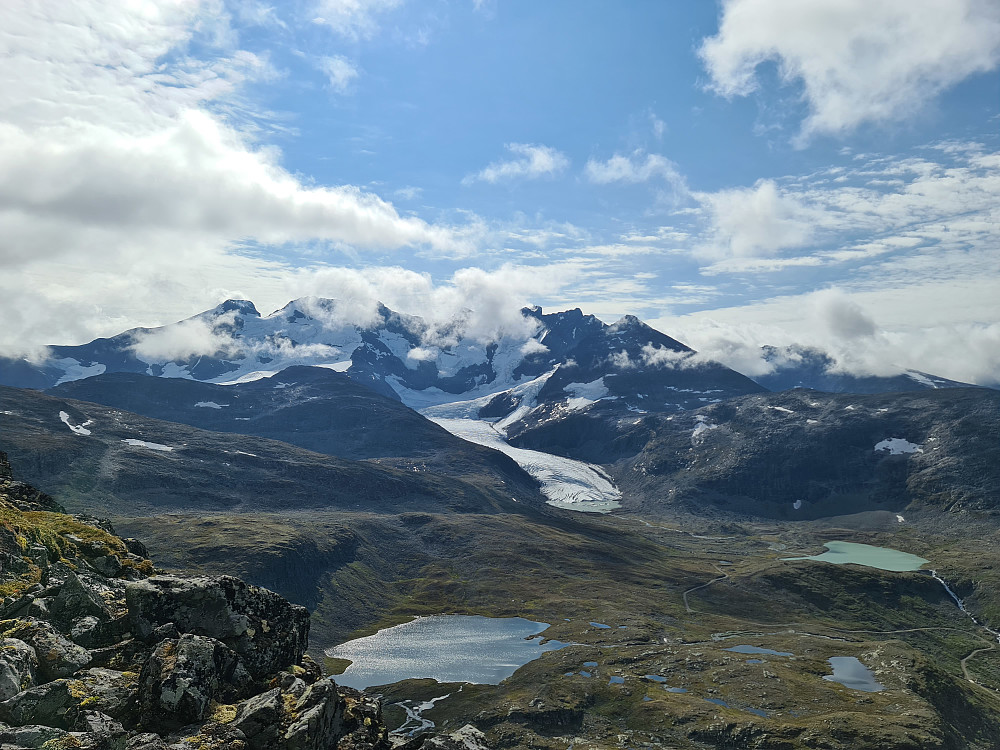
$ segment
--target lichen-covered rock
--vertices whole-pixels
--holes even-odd
[[[168,746],[169,750],[247,750],[248,746],[242,731],[230,725],[210,722],[203,725],[197,734],[184,737]],[[334,743],[330,748],[336,747]]]
[[[283,736],[283,747],[289,750],[320,750],[325,749],[324,738],[342,736],[346,703],[337,690],[337,686],[330,680],[322,680],[310,686],[294,705],[291,712],[294,719]]]
[[[82,582],[81,578],[71,571],[51,601],[49,608],[54,616],[68,623],[85,616],[91,616],[100,621],[111,620],[112,614],[104,600],[97,591]]]
[[[250,748],[254,750],[263,750],[276,747],[283,732],[282,724],[284,720],[285,706],[280,688],[276,688],[249,699],[240,705],[232,725],[243,732]]]
[[[121,724],[105,714],[95,711],[85,711],[77,721],[79,731],[71,733],[72,740],[79,744],[71,746],[78,747],[82,750],[125,750],[127,738],[127,732]]]
[[[39,676],[44,680],[53,680],[69,676],[90,664],[91,656],[87,650],[69,640],[47,622],[32,618],[0,621],[0,634],[5,638],[19,639],[32,647],[37,655]]]
[[[41,748],[46,742],[55,741],[68,737],[69,733],[64,730],[46,726],[36,725],[19,726],[15,727],[0,725],[0,748],[7,749]]]
[[[471,724],[467,724],[459,729],[448,734],[418,737],[396,748],[395,750],[491,750],[483,733]]]
[[[23,690],[27,689],[34,685],[36,681],[37,658],[34,649],[23,641],[13,638],[5,638],[0,641],[0,701],[7,700]]]
[[[135,630],[139,637],[149,637],[157,626],[172,622],[181,632],[211,637],[223,642],[238,654],[253,677],[260,678],[270,675],[282,668],[301,661],[308,641],[309,614],[305,608],[292,604],[276,593],[251,585],[231,576],[187,578],[163,575],[131,583],[126,588],[126,599]]]
[[[320,668],[304,654],[308,633],[308,612],[277,595],[230,577],[185,579],[168,575],[128,584],[153,572],[143,545],[118,538],[110,525],[95,519],[65,516],[29,487],[13,484],[0,452],[0,583],[7,594],[0,602],[0,723],[0,750],[67,750],[388,750],[379,700],[324,680]],[[39,512],[25,513],[8,496],[13,486],[23,506]]]
[[[234,652],[219,641],[208,637],[186,634],[177,639],[164,640],[156,648],[144,667],[139,679],[139,707],[143,725],[152,729],[172,729],[203,720],[208,716],[211,702],[218,698],[224,701],[240,697],[251,683],[250,677]]]
[[[12,724],[36,724],[68,729],[91,731],[79,723],[88,712],[100,712],[113,720],[119,721],[130,717],[134,712],[134,699],[136,692],[137,675],[99,668],[94,668],[79,673],[75,679],[61,679],[48,682],[25,690],[0,704],[0,719]]]
[[[126,750],[167,750],[167,745],[159,735],[154,733],[140,733],[131,735],[126,742]]]

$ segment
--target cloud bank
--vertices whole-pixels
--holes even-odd
[[[899,120],[912,115],[937,94],[973,74],[994,70],[1000,62],[1000,6],[992,0],[809,0],[725,0],[718,34],[705,40],[699,52],[717,92],[727,97],[748,95],[761,87],[760,65],[775,61],[782,82],[800,84],[809,112],[800,132],[803,140],[818,134],[840,136],[864,124]]]

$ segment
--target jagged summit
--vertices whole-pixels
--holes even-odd
[[[236,299],[229,299],[217,306],[213,312],[219,315],[234,311],[244,315],[248,315],[260,317],[260,314],[253,302],[248,300]]]
[[[525,324],[510,332],[474,330],[472,311],[465,311],[443,324],[399,313],[383,305],[361,306],[340,300],[312,296],[296,299],[264,317],[249,300],[232,299],[184,321],[156,328],[139,328],[79,346],[53,347],[48,361],[28,368],[32,387],[44,388],[109,372],[127,372],[228,384],[268,378],[289,367],[307,365],[335,370],[366,386],[416,408],[455,402],[489,401],[500,394],[519,407],[549,403],[571,403],[576,410],[604,400],[603,407],[659,411],[690,408],[708,401],[762,390],[754,382],[716,363],[685,361],[692,349],[629,315],[611,326],[577,308],[547,314],[538,306],[522,310]],[[26,365],[0,361],[0,384],[24,385]],[[515,392],[526,388],[533,393],[527,401]]]

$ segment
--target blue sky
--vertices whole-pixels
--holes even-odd
[[[360,321],[376,299],[405,312],[441,318],[472,307],[500,326],[523,304],[581,308],[609,320],[629,312],[746,372],[760,371],[759,345],[801,343],[824,347],[852,372],[886,372],[901,365],[980,383],[1000,380],[1000,9],[993,0],[728,0],[522,2],[514,0],[309,0],[271,5],[253,0],[180,0],[172,3],[5,3],[0,15],[0,311],[7,323],[0,348],[23,352],[187,317],[231,295],[252,298],[265,313],[307,293],[342,298]]]

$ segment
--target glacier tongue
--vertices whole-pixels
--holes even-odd
[[[428,415],[431,420],[463,439],[498,450],[509,456],[542,485],[541,491],[548,499],[548,505],[579,511],[604,513],[620,507],[621,493],[599,467],[582,462],[538,451],[516,448],[508,444],[488,421],[464,418],[441,418]]]

